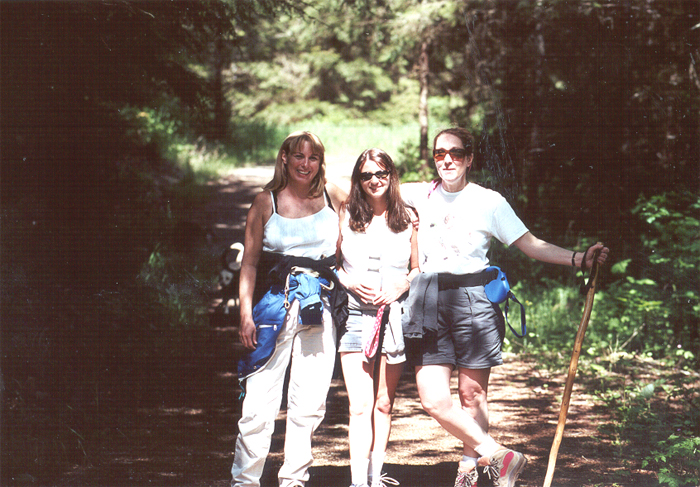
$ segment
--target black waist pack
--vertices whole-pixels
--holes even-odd
[[[498,266],[490,266],[483,273],[491,273],[494,278],[484,285],[485,290],[488,300],[495,304],[500,304],[505,301],[504,313],[506,322],[514,334],[520,338],[522,338],[527,334],[525,310],[523,305],[518,300],[512,292],[505,273]],[[521,335],[515,330],[508,321],[509,301],[512,300],[520,306],[521,310]]]

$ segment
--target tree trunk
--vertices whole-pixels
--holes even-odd
[[[223,78],[223,72],[226,67],[226,62],[227,56],[221,39],[217,39],[214,50],[213,69],[213,81],[212,85],[214,104],[214,117],[211,132],[211,137],[215,140],[220,141],[224,140],[228,137],[229,129],[229,118],[230,113],[224,93]]]
[[[421,45],[421,51],[419,61],[419,77],[420,89],[419,112],[420,136],[420,160],[423,161],[423,168],[427,173],[430,169],[431,160],[428,149],[428,101],[429,71],[428,56],[429,42],[425,39]]]

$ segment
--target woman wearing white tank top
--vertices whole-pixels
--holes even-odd
[[[282,330],[275,343],[275,350],[265,365],[247,378],[232,469],[232,487],[259,487],[283,393],[285,373],[291,362],[284,455],[285,461],[278,474],[280,487],[304,486],[309,477],[307,468],[312,464],[311,437],[324,417],[326,398],[334,369],[336,346],[336,331],[329,309],[328,300],[324,297],[322,323],[302,324],[299,315],[299,303],[295,299],[287,309]],[[338,218],[334,208],[339,208],[346,196],[341,189],[325,180],[324,146],[317,136],[308,132],[295,132],[287,137],[279,150],[273,178],[255,198],[247,215],[245,234],[245,244],[240,277],[240,340],[246,349],[255,350],[257,343],[257,330],[253,319],[254,293],[257,282],[266,278],[266,273],[258,272],[263,252],[320,260],[335,255],[338,233]]]
[[[381,474],[390,433],[391,415],[396,389],[405,360],[403,334],[401,324],[401,301],[409,289],[411,280],[419,272],[418,265],[417,233],[412,222],[412,214],[405,206],[399,192],[399,179],[394,163],[388,154],[380,149],[368,149],[359,156],[352,173],[350,196],[340,212],[341,237],[339,244],[342,261],[338,276],[349,292],[348,300],[349,314],[346,327],[339,344],[342,368],[349,400],[349,431],[351,479],[352,487],[383,487],[387,484],[399,485],[395,480]],[[384,332],[376,345],[368,347],[368,343],[379,338],[381,328],[377,331],[378,316],[388,316]]]

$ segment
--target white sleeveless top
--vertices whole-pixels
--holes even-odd
[[[265,225],[263,239],[263,250],[271,252],[299,257],[306,257],[318,260],[335,255],[339,230],[337,213],[329,205],[327,196],[324,190],[324,200],[326,204],[321,210],[314,214],[299,218],[287,218],[278,214],[274,196],[270,191],[272,201],[273,213]]]
[[[349,227],[349,216],[346,216],[342,226],[342,239],[341,248],[343,256],[343,267],[346,273],[354,279],[360,279],[364,284],[376,288],[381,288],[381,283],[396,280],[403,280],[409,271],[408,267],[410,262],[412,225],[408,225],[407,229],[399,233],[394,233],[388,226],[384,216],[374,218],[363,233],[354,232]]]

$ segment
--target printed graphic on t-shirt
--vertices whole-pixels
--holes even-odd
[[[431,245],[434,248],[439,248],[442,250],[434,255],[441,260],[445,261],[464,256],[469,256],[474,249],[474,243],[470,229],[465,214],[449,212],[443,219],[430,224],[431,230],[430,234],[434,236],[436,247]]]

